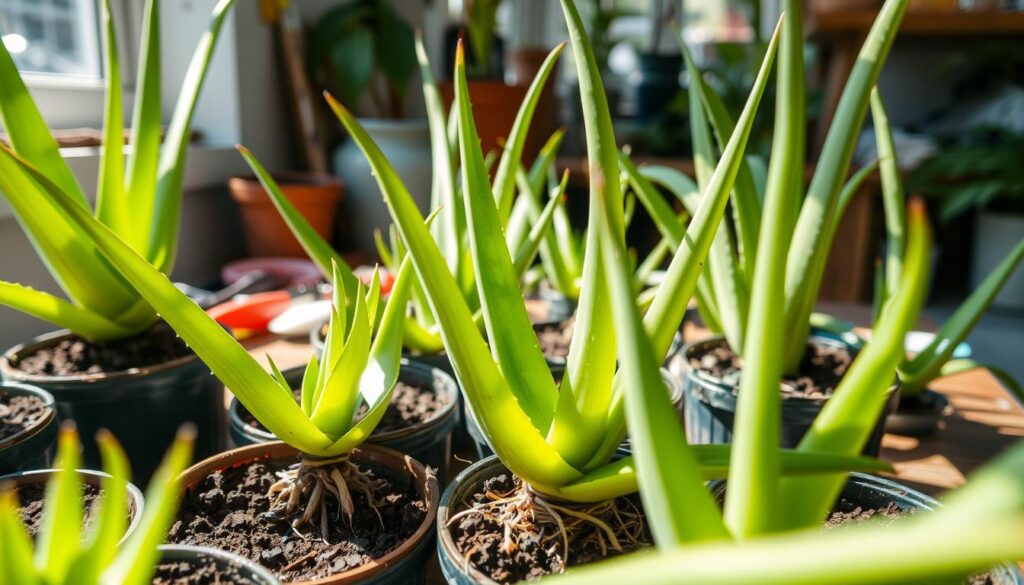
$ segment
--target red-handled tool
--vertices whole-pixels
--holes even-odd
[[[321,296],[316,288],[299,287],[298,289],[272,291],[237,297],[209,309],[207,313],[221,324],[237,332],[243,330],[254,332],[266,332],[269,322],[293,304],[305,300],[315,300]]]

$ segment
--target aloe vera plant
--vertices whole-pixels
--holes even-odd
[[[128,480],[130,473],[127,459],[120,445],[110,433],[101,432],[97,437],[107,475],[102,481],[103,496],[94,509],[92,527],[83,528],[83,482],[77,470],[81,467],[78,438],[73,425],[66,425],[60,431],[58,453],[58,470],[47,484],[42,524],[34,544],[19,517],[16,491],[5,485],[0,488],[0,581],[8,585],[98,585],[102,584],[149,585],[160,557],[157,547],[162,543],[173,520],[180,496],[179,475],[189,463],[194,432],[186,427],[181,431],[150,483],[140,523],[125,541],[121,541],[128,527]]]
[[[507,245],[514,254],[516,271],[521,277],[539,252],[546,250],[547,226],[558,220],[558,206],[565,188],[565,179],[554,189],[551,200],[545,204],[534,194],[542,190],[546,175],[561,142],[561,132],[554,135],[527,175],[522,166],[521,160],[531,122],[543,90],[564,48],[561,44],[549,54],[528,91],[498,162],[492,187],[502,220],[501,224],[507,235]],[[445,254],[448,269],[460,283],[460,294],[474,310],[478,309],[477,285],[465,243],[468,239],[465,213],[457,198],[456,179],[460,156],[449,140],[449,122],[422,40],[418,38],[416,45],[430,130],[433,171],[431,190],[431,207],[434,211],[430,229],[433,237]],[[320,237],[283,194],[271,176],[250,153],[242,153],[297,239],[328,280],[333,280],[332,262],[338,264],[345,288],[351,290],[355,278],[338,253]],[[435,317],[422,293],[423,286],[418,282],[411,289],[412,312],[405,320],[404,342],[407,348],[421,354],[437,354],[444,348]],[[379,233],[376,245],[382,261],[392,272],[397,272],[405,254],[404,245],[396,233],[392,232],[389,245]],[[531,197],[516,197],[517,178],[524,192],[528,186]],[[527,207],[536,201],[536,208]]]
[[[47,268],[66,293],[68,300],[10,282],[0,282],[0,302],[94,341],[121,339],[144,331],[156,321],[156,313],[102,256],[93,244],[42,191],[11,155],[16,154],[50,178],[54,187],[85,209],[89,204],[84,191],[70,171],[5,47],[0,46],[0,115],[9,136],[10,146],[0,145],[0,187]],[[211,24],[195,51],[165,138],[161,126],[159,3],[149,0],[144,12],[138,80],[132,126],[132,151],[125,157],[120,57],[109,2],[101,2],[106,81],[105,129],[94,215],[161,271],[169,273],[175,261],[186,155],[193,113],[223,22],[234,0],[220,0],[213,12]]]
[[[785,273],[785,310],[777,325],[794,334],[786,338],[780,357],[786,373],[795,374],[805,353],[813,311],[836,230],[848,202],[875,166],[869,165],[849,177],[853,150],[868,109],[870,95],[906,10],[906,2],[890,0],[883,5],[848,80],[806,193],[804,187],[805,141],[805,89],[803,68],[786,63],[803,63],[802,4],[794,0],[782,3],[790,25],[783,34],[780,49],[781,58],[772,149],[766,177],[752,159],[741,163],[732,198],[731,214],[726,217],[709,254],[708,267],[696,291],[700,313],[709,328],[724,335],[731,349],[742,357],[746,352],[746,333],[753,308],[751,294],[755,276],[754,269],[760,250],[758,237],[771,221],[778,221],[789,234],[786,259],[775,268]],[[704,80],[684,44],[683,49],[694,97],[690,105],[696,183],[681,173],[662,167],[625,169],[636,192],[666,237],[679,233],[678,219],[666,212],[666,206],[651,202],[659,196],[653,185],[664,187],[691,209],[716,167],[716,150],[722,148],[734,130],[735,123],[724,104]],[[769,219],[766,201],[777,191],[792,192],[791,207]]]
[[[229,333],[173,285],[169,279],[26,160],[12,155],[19,169],[27,175],[109,261],[138,292],[141,298],[151,305],[260,423],[277,437],[303,454],[300,460],[272,490],[272,511],[292,519],[296,527],[312,522],[325,523],[324,494],[335,494],[341,510],[351,513],[352,503],[344,486],[367,487],[356,466],[347,462],[347,454],[369,437],[385,412],[397,381],[401,358],[402,325],[413,271],[409,262],[400,270],[387,303],[381,300],[380,278],[376,271],[368,288],[357,280],[350,291],[341,286],[335,287],[330,325],[322,360],[312,357],[306,368],[301,385],[301,400],[296,402],[292,389],[271,359],[269,374]],[[335,282],[344,282],[340,266],[335,264],[332,271]],[[356,414],[364,401],[369,408],[364,416],[357,419]]]
[[[746,328],[746,353],[723,510],[704,488],[697,460],[700,447],[688,445],[666,395],[658,387],[657,337],[652,337],[636,304],[630,274],[630,262],[621,237],[621,197],[612,189],[594,193],[598,214],[590,229],[599,230],[617,337],[617,356],[634,456],[635,476],[659,555],[642,555],[577,570],[562,578],[565,583],[616,583],[625,580],[656,583],[830,583],[955,582],[974,571],[1024,554],[1024,542],[1006,543],[1004,538],[1024,535],[1023,447],[1014,450],[949,502],[949,509],[902,528],[848,530],[826,535],[808,531],[821,525],[845,485],[846,471],[784,477],[784,450],[779,449],[781,417],[779,390],[784,340],[792,333],[781,326],[785,300],[783,271],[792,225],[786,218],[794,207],[795,190],[768,190],[750,292],[750,311]],[[849,457],[861,451],[884,404],[888,386],[902,357],[903,337],[916,320],[929,275],[931,232],[922,202],[914,200],[910,205],[900,284],[885,304],[875,331],[800,444],[797,453]],[[607,109],[597,105],[588,121],[590,151],[614,152]],[[792,50],[781,52],[779,83],[786,81],[786,68],[803,67]],[[727,152],[713,174],[739,166],[737,152]],[[784,15],[782,38],[798,19]],[[912,557],[901,538],[910,538]],[[950,531],[937,539],[935,531]]]
[[[630,383],[615,373],[616,338],[605,271],[603,239],[623,243],[623,203],[618,176],[618,163],[607,105],[594,58],[573,1],[563,0],[591,137],[592,226],[602,219],[602,202],[618,212],[616,228],[588,230],[578,320],[565,375],[557,386],[537,345],[520,291],[515,266],[501,228],[501,200],[494,197],[470,108],[463,50],[459,48],[455,68],[462,192],[472,260],[489,347],[474,320],[474,310],[461,295],[459,284],[409,193],[386,158],[350,111],[328,95],[328,99],[338,118],[367,157],[434,315],[454,369],[482,430],[501,461],[541,497],[588,504],[635,492],[637,478],[631,457],[611,461],[626,432],[622,388]],[[651,355],[666,354],[684,309],[674,300],[693,287],[728,196],[737,165],[729,164],[716,176],[658,293],[646,315],[646,324],[654,340]],[[729,446],[696,447],[689,458],[675,461],[699,477],[685,487],[686,494],[712,503],[699,478],[721,476],[729,464]],[[781,456],[782,466],[789,473],[799,474],[882,464],[852,455],[831,457],[786,452]],[[727,154],[731,163],[739,160],[757,101],[768,79],[772,49]],[[642,381],[668,398],[656,369],[654,377]],[[661,414],[675,418],[670,407]]]
[[[968,358],[953,359],[953,353],[957,346],[965,340],[1024,258],[1024,236],[1017,245],[970,295],[941,327],[929,345],[915,356],[905,359],[900,366],[901,392],[903,396],[911,397],[919,395],[935,378],[978,368],[986,368],[1024,401],[1024,392],[1020,384],[1003,369]],[[881,96],[877,90],[870,96],[881,172],[887,236],[886,254],[880,271],[876,295],[876,306],[880,307],[900,286],[900,268],[904,262],[902,251],[907,229],[905,216],[901,211],[904,204],[904,194],[892,132]]]

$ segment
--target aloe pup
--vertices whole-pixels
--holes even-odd
[[[73,425],[65,425],[60,432],[58,455],[58,470],[47,484],[42,525],[34,544],[18,516],[16,492],[0,484],[0,581],[7,585],[149,585],[160,557],[157,547],[161,544],[173,520],[180,495],[179,475],[189,463],[194,430],[185,429],[181,431],[149,485],[141,521],[131,534],[122,542],[126,532],[129,502],[127,496],[129,465],[121,446],[110,433],[102,432],[97,436],[107,475],[102,481],[103,496],[93,511],[93,526],[83,529],[83,482],[77,470],[81,467],[78,438]]]

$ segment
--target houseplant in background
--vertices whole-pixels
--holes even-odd
[[[781,359],[785,376],[783,408],[783,445],[797,445],[848,367],[856,349],[829,336],[812,335],[811,322],[826,263],[840,219],[850,198],[873,168],[863,168],[848,179],[853,149],[868,108],[869,98],[906,9],[906,2],[890,1],[883,6],[861,50],[861,56],[851,74],[806,194],[804,188],[805,85],[803,64],[802,7],[793,1],[783,5],[790,25],[783,32],[779,81],[777,85],[775,127],[767,177],[760,182],[749,160],[740,165],[727,229],[721,231],[712,247],[706,272],[696,292],[701,314],[708,328],[723,335],[688,345],[679,364],[685,371],[687,431],[691,441],[729,442],[735,413],[738,384],[744,365],[755,261],[760,251],[757,237],[767,224],[764,203],[779,189],[796,192],[792,206],[779,221],[794,225],[786,263],[778,268],[786,273],[784,330],[790,332]],[[684,46],[691,78],[691,118],[698,188],[705,183],[715,165],[716,150],[732,132],[733,122],[722,102],[701,77]],[[633,173],[630,180],[662,231],[669,234],[676,219],[649,203],[659,194],[643,182],[647,178],[667,188],[686,204],[698,190],[686,176],[665,167]],[[877,453],[885,416],[883,412],[868,450]],[[889,411],[897,406],[896,388],[891,383]]]
[[[537,344],[520,291],[514,263],[501,230],[501,204],[494,197],[472,115],[464,60],[460,49],[455,62],[463,194],[470,243],[489,349],[443,256],[408,191],[356,118],[336,102],[332,102],[338,117],[370,160],[409,256],[432,307],[459,381],[476,417],[501,460],[484,460],[462,474],[446,492],[438,529],[442,569],[450,583],[509,582],[562,569],[571,549],[574,563],[643,546],[643,519],[636,506],[621,498],[635,492],[629,457],[613,463],[625,432],[620,387],[615,372],[615,339],[601,258],[602,230],[590,230],[578,326],[586,333],[575,336],[567,373],[556,386]],[[657,342],[650,355],[666,352],[685,307],[673,301],[692,287],[727,201],[736,164],[723,164],[691,229],[691,237],[677,256],[647,316]],[[607,105],[576,7],[568,0],[563,2],[570,28],[590,127],[598,126],[605,139],[591,149],[592,169],[618,168]],[[728,447],[703,446],[696,457],[679,462],[710,474],[720,473],[728,458]],[[768,62],[737,133],[732,138],[726,159],[731,163],[738,161],[759,94],[767,82]],[[813,455],[803,459],[786,458],[790,467],[839,469],[867,463],[859,458],[821,459]],[[539,543],[539,528],[532,521],[550,527],[557,541],[550,556]],[[596,202],[604,191],[618,192],[617,173],[600,174],[612,180],[593,183]],[[585,557],[576,553],[598,540],[609,544],[601,552]],[[461,497],[488,491],[496,496],[484,496],[478,509]],[[662,379],[647,379],[652,392],[665,393]],[[564,518],[573,533],[557,531]],[[622,229],[607,237],[624,238]],[[592,218],[601,219],[594,204]],[[700,482],[694,484],[710,500]],[[493,524],[487,517],[505,517]]]
[[[981,282],[941,327],[933,339],[922,351],[904,360],[899,369],[902,382],[899,409],[889,418],[887,430],[901,434],[920,435],[935,432],[949,402],[939,393],[928,389],[928,385],[938,377],[978,368],[987,368],[1023,401],[1024,391],[1010,375],[1001,369],[969,358],[954,359],[954,351],[969,335],[975,325],[1010,280],[1024,257],[1024,229],[1014,234],[1015,244],[1009,252]],[[871,105],[879,156],[886,224],[886,244],[884,261],[879,269],[875,301],[877,314],[888,298],[892,297],[901,285],[900,270],[906,261],[902,252],[907,230],[904,208],[904,193],[896,149],[889,120],[879,93],[876,89],[872,94]],[[997,173],[1010,172],[987,166],[991,162],[987,157],[983,160],[974,159],[980,169],[991,169]],[[947,168],[964,170],[959,161],[946,159]],[[943,203],[956,205],[958,200],[974,198],[965,194]]]
[[[368,129],[394,159],[402,176],[425,186],[417,195],[422,210],[427,208],[429,194],[425,189],[431,172],[429,131],[425,120],[406,116],[406,99],[417,69],[413,29],[392,6],[391,0],[350,0],[326,12],[309,33],[307,61],[317,93],[328,89],[361,115]],[[345,244],[367,254],[374,249],[373,230],[387,228],[387,212],[380,203],[380,197],[368,167],[351,141],[344,141],[334,154],[334,171],[344,181],[347,195],[343,206],[346,222]]]
[[[362,444],[382,418],[397,382],[400,363],[402,322],[410,288],[411,265],[399,273],[388,301],[381,300],[380,280],[375,276],[368,290],[358,280],[350,290],[340,284],[335,290],[330,332],[323,359],[312,358],[305,369],[299,398],[271,360],[271,375],[227,332],[117,236],[40,175],[51,198],[79,228],[88,233],[103,254],[188,343],[244,405],[271,432],[285,441],[253,445],[219,454],[192,466],[181,478],[187,498],[167,539],[177,543],[212,545],[250,558],[290,581],[322,579],[323,584],[372,578],[405,583],[420,577],[429,551],[430,535],[437,504],[437,481],[421,464],[392,450]],[[283,542],[294,534],[319,536]],[[339,267],[334,267],[335,281],[342,283]],[[356,417],[364,401],[367,408],[365,415]],[[39,173],[23,162],[26,172]]]
[[[198,428],[197,451],[202,454],[215,452],[223,441],[223,391],[203,364],[158,318],[156,311],[99,255],[94,245],[46,195],[44,186],[23,166],[30,163],[51,181],[52,186],[85,210],[89,205],[83,191],[66,164],[5,47],[0,47],[0,110],[11,146],[0,145],[0,188],[49,271],[68,296],[67,300],[12,283],[0,282],[0,302],[68,330],[40,337],[5,352],[0,367],[4,379],[30,382],[53,394],[61,418],[75,420],[81,432],[91,435],[104,426],[121,438],[138,477],[148,478],[164,448],[182,423],[193,420]],[[212,20],[193,57],[162,147],[160,43],[158,4],[146,2],[132,132],[133,151],[125,158],[120,58],[109,7],[103,3],[103,33],[107,93],[103,152],[94,215],[161,271],[169,274],[175,262],[187,148],[193,111],[223,22],[234,1],[221,0],[214,9]],[[85,445],[85,464],[97,466],[100,456],[93,445]],[[143,425],[132,413],[161,412]]]

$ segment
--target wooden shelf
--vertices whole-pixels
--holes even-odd
[[[944,37],[967,36],[1009,36],[1024,35],[1024,11],[959,11],[955,12],[907,12],[900,29],[899,37]],[[806,24],[808,35],[817,40],[825,40],[832,35],[864,35],[871,27],[877,15],[876,11],[835,11],[824,13],[811,13]]]

